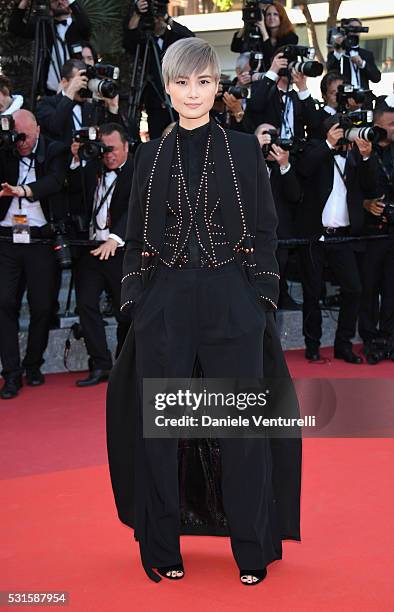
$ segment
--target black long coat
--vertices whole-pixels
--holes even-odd
[[[261,150],[255,137],[235,132],[225,132],[211,121],[214,159],[223,206],[222,213],[227,235],[231,245],[247,245],[248,252],[236,251],[236,260],[242,269],[258,270],[248,277],[258,292],[270,297],[276,303],[278,293],[277,264],[275,258],[276,240],[275,236],[276,218],[268,176],[261,154]],[[112,371],[107,392],[107,439],[110,474],[119,518],[125,524],[138,529],[140,513],[145,511],[135,502],[144,497],[144,485],[148,477],[142,435],[141,404],[138,396],[135,363],[135,338],[132,324],[126,340]],[[176,131],[175,127],[168,137],[140,147],[137,152],[129,214],[128,243],[124,266],[124,275],[129,275],[123,285],[122,302],[126,305],[130,301],[138,298],[152,278],[159,255],[156,253],[149,257],[151,266],[147,274],[141,274],[145,259],[141,251],[160,249],[165,221],[165,190],[162,185],[168,185]],[[228,527],[223,510],[220,486],[220,449],[215,440],[195,439],[179,441],[179,471],[181,514],[181,534],[198,535],[228,535]],[[273,466],[273,483],[282,538],[300,540],[300,526],[301,439],[296,438],[271,439]],[[276,391],[286,406],[286,414],[298,415],[298,404],[280,344],[273,312],[267,312],[267,324],[264,336],[264,376],[277,379],[278,383]],[[229,146],[242,197],[244,215],[240,215],[232,190],[232,173],[228,158],[227,144]],[[149,226],[144,233],[145,208],[150,185],[153,194],[150,199]],[[254,236],[255,253],[250,252],[250,237]],[[196,366],[194,376],[201,375]],[[254,263],[255,267],[242,265]],[[247,228],[242,227],[245,219]]]

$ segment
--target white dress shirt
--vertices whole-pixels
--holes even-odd
[[[366,65],[366,61],[362,60],[361,66],[359,67],[352,62],[350,58],[349,59],[350,66],[351,72],[351,85],[358,88],[360,87],[360,69],[364,69]],[[344,51],[340,51],[334,50],[334,55],[340,63],[340,68],[339,72],[343,75],[344,73],[343,64],[345,55],[346,55]],[[350,57],[359,55],[358,50],[354,49],[350,51]]]
[[[51,53],[51,59],[48,72],[47,83],[47,88],[52,91],[57,91],[61,78],[60,69],[70,57],[67,45],[65,41],[66,32],[72,23],[72,19],[70,15],[66,20],[67,23],[64,25],[55,21],[54,19],[54,26],[55,34],[57,33],[58,38],[55,38]],[[56,50],[57,47],[61,64],[59,67],[58,65]]]
[[[41,205],[38,200],[31,202],[25,198],[14,197],[12,200],[5,217],[0,223],[3,227],[11,227],[13,224],[13,216],[15,215],[22,214],[27,216],[28,225],[32,227],[41,227],[47,224],[47,221],[43,213]],[[19,167],[19,172],[18,185],[27,185],[36,182],[35,161],[27,157],[20,158]],[[32,152],[35,152],[38,145],[38,139]]]
[[[119,246],[124,246],[125,242],[117,235],[110,232],[109,228],[103,229],[98,229],[101,228],[105,228],[107,221],[112,199],[116,186],[117,175],[115,171],[111,171],[103,174],[96,189],[93,206],[92,220],[90,226],[90,232],[89,239],[92,240],[105,241],[111,238],[118,242]],[[98,207],[102,199],[111,187],[113,186],[97,215],[95,211]],[[95,231],[93,220],[96,214],[96,223],[98,227]],[[118,168],[120,169],[125,165],[123,164]]]
[[[347,189],[335,163],[334,164],[334,169],[333,186],[322,213],[322,223],[323,227],[345,227],[350,225],[350,221],[347,204]],[[342,173],[344,173],[346,159],[341,156],[336,156],[335,159]]]

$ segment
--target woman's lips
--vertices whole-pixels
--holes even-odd
[[[201,104],[195,103],[196,104],[190,103],[192,104],[186,103],[186,106],[189,108],[197,108],[201,106]]]

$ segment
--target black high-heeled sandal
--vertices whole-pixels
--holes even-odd
[[[162,576],[168,579],[173,580],[178,580],[183,578],[185,574],[183,564],[179,564],[175,565],[172,565],[172,566],[156,568],[158,573]],[[171,572],[174,571],[182,571],[184,575],[180,576],[169,576],[168,577],[167,572]]]
[[[258,570],[255,569],[251,570],[240,570],[240,579],[241,583],[247,586],[251,586],[259,584],[266,577],[267,573],[266,567],[262,569]],[[252,576],[256,578],[257,580],[251,582],[247,582],[242,580],[242,577],[246,577],[247,576]]]

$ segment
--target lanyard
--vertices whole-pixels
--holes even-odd
[[[380,156],[377,153],[377,159],[378,163],[386,178],[388,182],[390,187],[392,187],[393,179],[394,161],[392,155],[391,156],[391,173],[389,173]]]
[[[100,227],[97,222],[97,217],[100,211],[110,195],[114,189],[119,176],[116,177],[106,191],[102,197],[98,205],[94,208],[93,221],[94,229],[104,230],[109,228],[108,221],[109,223],[109,209],[107,212],[107,216],[106,223],[104,227]],[[103,178],[103,186],[105,189],[105,175]],[[97,193],[98,196],[98,190]]]
[[[20,181],[18,185],[21,186],[25,185],[30,172],[33,166],[34,160],[32,157],[28,165],[23,159],[20,159],[20,162],[28,168],[28,169],[22,181]],[[22,201],[23,197],[18,197],[18,202],[19,210],[22,210]]]
[[[338,171],[343,182],[346,188],[346,174],[343,172],[342,171],[336,159],[335,160],[335,156],[333,156],[334,163]]]

